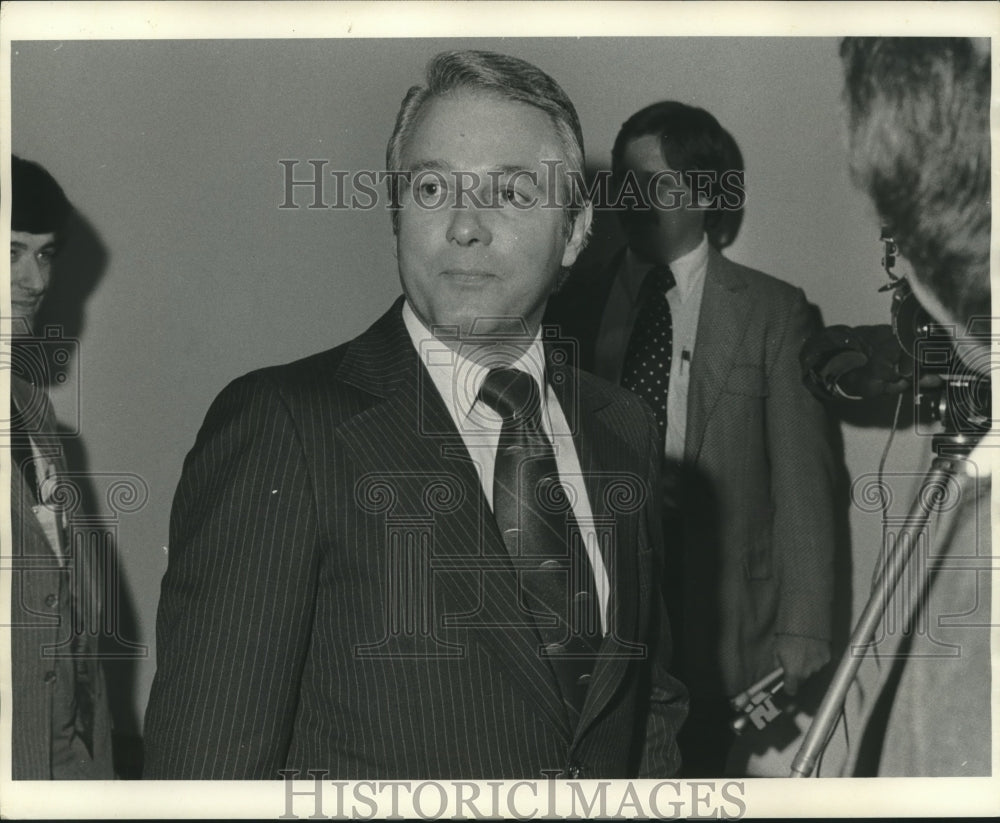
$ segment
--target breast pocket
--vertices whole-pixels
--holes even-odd
[[[766,379],[764,371],[760,366],[753,364],[734,364],[728,373],[725,385],[725,391],[734,394],[758,397],[767,396],[768,392]]]

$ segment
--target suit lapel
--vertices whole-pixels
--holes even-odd
[[[695,343],[695,353],[691,367],[685,452],[685,459],[692,464],[697,460],[702,446],[708,419],[723,387],[735,359],[749,319],[746,302],[746,283],[733,265],[714,249],[710,247],[706,277]]]
[[[10,388],[12,401],[23,417],[25,431],[29,432],[35,447],[49,463],[56,476],[66,477],[67,472],[59,439],[55,436],[56,428],[55,418],[45,391],[12,374]],[[11,514],[19,522],[21,530],[26,530],[34,536],[29,545],[44,546],[47,551],[58,557],[33,510],[34,496],[22,471],[17,468],[12,471],[12,505],[18,509]]]
[[[43,529],[33,511],[34,497],[22,472],[16,468],[12,470],[11,483],[11,518],[14,554],[29,557],[50,553],[54,561],[62,562],[55,554]]]
[[[338,371],[338,378],[382,398],[341,426],[337,434],[365,466],[377,467],[376,475],[391,475],[400,515],[430,516],[433,532],[431,543],[434,627],[451,640],[478,643],[499,661],[497,666],[522,693],[528,703],[545,714],[569,739],[570,733],[557,681],[550,665],[540,656],[540,639],[530,615],[518,610],[519,594],[514,569],[482,489],[474,463],[444,403],[415,350],[400,316],[402,298],[380,321],[353,344]],[[435,484],[441,496],[436,496],[431,489]]]
[[[610,579],[611,589],[608,608],[608,633],[602,643],[575,737],[579,739],[611,698],[638,650],[625,645],[635,637],[638,606],[636,595],[638,588],[636,556],[638,538],[636,517],[615,516],[613,504],[629,493],[619,484],[642,481],[623,475],[621,466],[636,465],[637,456],[630,463],[622,458],[623,450],[639,455],[639,447],[623,440],[629,434],[613,423],[617,402],[594,382],[572,369],[553,367],[550,360],[549,371],[551,384],[569,422],[598,533],[608,534],[607,525],[614,524],[613,538],[601,543],[602,557]]]

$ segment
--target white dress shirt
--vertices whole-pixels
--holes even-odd
[[[695,249],[668,263],[677,283],[665,294],[671,309],[673,350],[667,405],[667,428],[663,454],[671,464],[683,460],[686,432],[688,388],[708,261],[708,242],[705,235]],[[645,276],[653,266],[638,259],[631,251],[627,250],[611,287],[598,334],[596,345],[595,372],[602,377],[619,384],[630,337],[638,314],[640,290]]]
[[[54,554],[62,565],[66,565],[65,531],[68,527],[68,521],[65,513],[55,499],[59,480],[56,470],[56,465],[50,452],[44,451],[34,437],[28,435],[27,439],[30,445],[36,483],[35,491],[39,501],[31,505],[32,513],[38,522]]]
[[[491,366],[472,361],[434,337],[406,302],[401,313],[408,332],[475,464],[484,497],[492,509],[495,463],[502,425],[502,417],[478,398],[478,393]],[[539,332],[521,357],[513,363],[492,363],[525,371],[544,387],[541,406],[542,427],[553,448],[558,474],[570,500],[594,576],[603,633],[607,634],[607,612],[610,587],[608,575],[600,550],[593,515],[571,431],[562,408],[545,378],[545,355]]]

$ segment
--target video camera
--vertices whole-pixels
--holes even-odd
[[[820,399],[839,398],[857,400],[912,391],[914,397],[917,429],[932,423],[934,457],[907,512],[892,536],[884,533],[876,579],[823,699],[793,761],[790,777],[811,776],[843,711],[849,689],[905,574],[917,574],[910,591],[925,591],[933,567],[914,559],[915,549],[926,541],[929,519],[939,511],[944,498],[940,490],[968,471],[965,460],[991,427],[991,334],[989,317],[960,331],[934,321],[917,300],[906,278],[894,274],[897,248],[890,232],[883,228],[881,238],[885,250],[882,265],[890,280],[879,291],[893,291],[890,326],[828,328],[806,341],[800,354],[805,382]]]
[[[862,400],[913,391],[918,430],[928,432],[940,422],[946,432],[966,434],[976,439],[991,427],[991,387],[988,367],[977,371],[975,367],[990,333],[989,320],[985,318],[981,326],[962,330],[938,323],[925,310],[914,295],[906,277],[894,273],[898,249],[888,230],[883,227],[880,240],[883,245],[882,267],[890,280],[877,291],[892,291],[891,323],[872,326],[831,326],[814,335],[805,342],[799,356],[806,385],[820,399]]]

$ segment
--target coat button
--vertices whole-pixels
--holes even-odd
[[[51,607],[54,606],[58,603],[58,597],[54,594],[50,594],[46,597],[45,604]]]
[[[56,679],[56,674],[54,670],[50,670],[45,673],[44,678],[44,683],[53,683]]]
[[[583,769],[581,765],[574,763],[569,766],[567,770],[567,774],[569,779],[581,779],[583,774]]]
[[[589,673],[582,673],[577,677],[576,684],[579,686],[588,686],[593,676]]]

